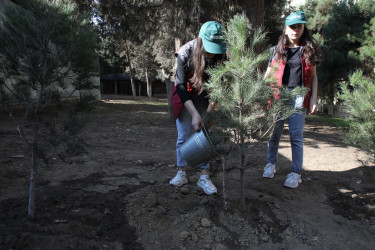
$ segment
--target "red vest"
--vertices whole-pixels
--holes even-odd
[[[312,92],[311,86],[312,78],[312,69],[308,64],[304,58],[305,57],[301,56],[302,66],[302,75],[303,87],[309,88],[309,90],[304,99],[303,107],[307,109],[311,108],[310,107],[310,100]],[[273,59],[271,65],[271,67],[275,67],[275,71],[274,76],[277,81],[277,87],[281,87],[282,85],[282,80],[285,67],[286,63],[286,61],[277,61]],[[275,93],[275,98],[278,99],[278,93]]]

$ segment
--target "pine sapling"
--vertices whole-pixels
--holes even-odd
[[[240,174],[240,196],[241,210],[245,212],[244,174],[247,159],[246,154],[250,143],[264,138],[266,134],[270,134],[275,123],[280,119],[285,119],[296,111],[290,104],[291,100],[298,94],[304,94],[305,90],[297,87],[296,91],[288,91],[283,88],[276,88],[275,79],[265,79],[264,74],[261,69],[269,58],[269,50],[262,50],[267,33],[262,29],[257,29],[253,30],[249,28],[248,20],[242,15],[236,15],[227,24],[225,32],[225,37],[227,44],[227,53],[228,59],[221,64],[208,70],[210,77],[209,84],[207,84],[210,100],[218,103],[219,105],[216,111],[207,117],[213,120],[217,130],[214,136],[221,140],[227,140],[234,144],[234,146],[229,155],[236,157]],[[268,129],[263,129],[268,125]],[[277,91],[278,95],[274,95]]]
[[[342,84],[341,89],[342,93],[338,93],[338,98],[344,101],[344,104],[346,108],[347,117],[349,121],[349,130],[344,135],[347,142],[367,152],[372,162],[375,162],[375,82],[374,78],[364,76],[363,71],[359,70],[349,76],[349,81],[350,85]]]
[[[92,92],[96,87],[92,79],[95,74],[97,57],[95,53],[96,43],[94,33],[88,22],[78,14],[78,10],[73,4],[67,3],[43,1],[22,1],[22,7],[6,9],[5,20],[1,28],[0,37],[0,101],[11,117],[16,122],[19,135],[30,147],[32,151],[32,160],[30,166],[30,176],[28,216],[33,219],[35,215],[35,188],[37,181],[38,162],[44,155],[43,149],[50,145],[57,146],[61,142],[66,142],[72,154],[78,151],[76,138],[86,121],[86,113],[90,108],[90,104],[95,98]],[[21,115],[13,110],[13,104],[19,105],[23,111]],[[74,94],[78,97],[74,102],[70,100]],[[57,131],[62,132],[59,136]],[[66,112],[64,108],[69,108]]]

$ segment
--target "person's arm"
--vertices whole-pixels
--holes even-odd
[[[201,117],[199,113],[196,109],[192,101],[190,100],[189,100],[184,103],[184,106],[188,111],[192,118],[192,126],[195,131],[197,131],[201,129],[203,125],[204,125]],[[207,107],[207,112],[212,112],[215,110],[217,103],[213,102],[210,102],[208,108]],[[213,124],[209,123],[205,125],[207,130],[208,129],[212,126],[212,125]]]
[[[188,100],[190,100],[190,98],[189,94],[187,90],[187,76],[186,67],[187,59],[185,58],[181,58],[178,54],[177,59],[177,66],[175,83],[177,84],[177,93],[179,96],[182,102],[183,103],[184,103]]]
[[[270,74],[272,70],[272,67],[270,66],[268,66],[264,76],[264,80],[265,79],[268,77],[269,77]]]
[[[198,131],[203,126],[202,119],[199,113],[195,107],[192,101],[193,100],[188,100],[184,102],[184,106],[187,110],[191,116],[192,118],[192,126],[195,131]]]
[[[202,126],[202,119],[200,115],[192,101],[187,90],[187,75],[186,68],[187,58],[181,58],[178,54],[177,58],[177,62],[176,79],[175,81],[177,85],[177,93],[179,96],[184,105],[184,106],[191,116],[192,118],[192,126],[194,130],[198,131]]]
[[[264,78],[265,80],[268,76],[269,78],[269,76],[272,71],[272,66],[271,68],[272,62],[272,60],[275,54],[276,47],[277,46],[273,47],[270,49],[270,53],[271,55],[268,61],[268,66],[264,76]]]
[[[195,107],[192,101],[190,99],[183,104],[191,116],[191,124],[194,130],[196,131],[200,130],[203,126],[204,125],[201,116]],[[208,104],[207,112],[212,112],[214,111],[216,107],[216,103],[214,102],[210,102],[209,106]],[[206,129],[210,129],[208,128],[211,127],[212,124],[206,124]]]
[[[309,114],[312,114],[316,112],[317,108],[317,100],[318,82],[316,70],[316,65],[314,65],[312,69],[312,77],[311,90],[312,92],[310,100],[310,110]]]

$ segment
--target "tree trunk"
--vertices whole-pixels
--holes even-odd
[[[178,51],[180,49],[181,45],[181,39],[179,38],[175,38],[175,51]]]
[[[169,79],[171,78],[171,74],[167,74],[169,73],[164,69],[162,69],[162,72],[165,78],[165,82],[166,86],[168,101],[168,120],[172,123],[174,123],[175,119],[174,119],[172,103],[171,98],[171,96],[173,88],[173,82]]]
[[[261,27],[264,22],[264,17],[265,13],[264,6],[264,0],[256,0],[254,1],[247,1],[246,4],[246,15],[249,19],[254,28],[257,27]]]
[[[128,62],[129,62],[129,67],[131,83],[132,93],[133,98],[135,99],[136,97],[136,93],[135,82],[133,74],[132,61],[130,55],[129,47],[126,40],[124,41],[125,43],[125,50]]]
[[[138,95],[141,96],[141,84],[139,81],[138,88]]]
[[[223,198],[224,210],[226,210],[227,212],[228,208],[227,197],[226,191],[225,178],[226,174],[225,176],[226,166],[226,159],[224,155],[221,156],[222,166],[222,192]]]
[[[148,70],[146,68],[146,78],[147,90],[147,94],[149,98],[152,98],[152,85],[149,80],[148,74]]]
[[[241,211],[244,212],[246,211],[245,199],[244,184],[244,180],[245,162],[245,154],[243,150],[244,142],[244,137],[241,133],[240,138],[240,143],[239,147],[240,153],[239,151],[240,159],[240,203]]]
[[[33,133],[32,154],[32,162],[30,174],[29,196],[28,209],[28,214],[29,218],[33,219],[35,215],[35,188],[37,176],[37,168],[38,160],[37,162],[38,154],[38,126],[36,123],[33,127]]]

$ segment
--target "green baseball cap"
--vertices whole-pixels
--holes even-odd
[[[209,53],[214,54],[225,54],[226,52],[226,44],[223,36],[223,32],[221,24],[215,21],[209,21],[205,23],[204,23],[201,28],[199,34],[203,42],[203,46],[205,50]]]
[[[306,20],[304,12],[300,11],[296,11],[298,12],[295,12],[286,17],[285,25],[288,26],[290,26],[296,24],[301,24],[299,23],[305,24],[306,22]]]

